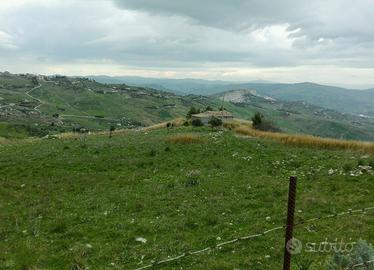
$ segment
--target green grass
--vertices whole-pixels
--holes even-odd
[[[356,177],[348,175],[361,164],[368,165],[374,163],[374,157],[355,152],[333,151],[287,146],[269,140],[241,138],[230,132],[219,132],[204,128],[194,129],[189,127],[169,130],[139,131],[128,131],[113,137],[93,135],[76,139],[54,140],[37,140],[32,143],[13,143],[0,146],[0,269],[97,269],[134,269],[152,261],[180,254],[186,251],[199,249],[240,236],[259,232],[284,224],[289,175],[299,176],[297,200],[296,220],[372,205],[373,175],[365,173]],[[193,256],[155,269],[281,269],[283,254],[283,232],[274,232],[265,237],[250,241],[232,244],[219,250],[197,256]],[[304,243],[340,239],[357,241],[360,237],[371,242],[374,238],[374,225],[373,212],[369,214],[322,221],[298,227],[294,235]],[[314,260],[314,269],[321,269],[328,253],[308,254],[295,255],[295,261],[310,257]],[[189,144],[170,142],[170,138],[192,133],[203,139]],[[145,244],[135,241],[138,236],[148,240]],[[330,175],[329,169],[341,171]]]

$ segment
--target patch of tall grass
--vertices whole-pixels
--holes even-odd
[[[203,143],[204,141],[204,139],[200,136],[192,134],[180,134],[182,135],[178,135],[171,137],[170,137],[166,140],[171,143],[178,144],[186,144]]]
[[[308,135],[293,135],[281,133],[261,131],[248,127],[241,126],[234,129],[236,133],[247,136],[255,137],[260,138],[266,138],[278,141],[282,143],[290,145],[311,147],[321,149],[340,149],[347,150],[360,151],[374,154],[374,143],[368,142],[353,141],[345,140],[341,140],[328,138],[324,138]]]
[[[170,123],[174,126],[172,127],[179,127],[183,126],[183,125],[186,120],[182,118],[177,118],[171,121],[164,122],[150,126],[141,129],[144,131],[148,131],[155,130],[159,129],[166,128],[168,123]]]
[[[241,119],[232,119],[234,120],[224,122],[223,125],[224,128],[232,130],[246,125],[247,126],[251,126],[253,122]]]

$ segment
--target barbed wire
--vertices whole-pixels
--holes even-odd
[[[294,227],[302,225],[308,223],[325,219],[328,219],[340,217],[348,215],[360,213],[364,213],[368,211],[374,210],[374,207],[368,207],[359,209],[352,210],[354,209],[349,209],[346,211],[338,213],[331,214],[323,216],[321,216],[305,220],[297,222],[298,223],[294,224]]]
[[[363,262],[358,264],[353,265],[344,269],[345,270],[352,270],[358,267],[362,267],[360,266],[364,267],[365,265],[366,269],[368,269],[367,267],[372,263],[374,263],[374,260],[370,260],[370,261]]]
[[[141,270],[151,268],[160,265],[179,260],[186,257],[191,255],[195,255],[216,249],[220,248],[227,245],[242,241],[258,238],[262,236],[265,236],[270,233],[279,230],[283,230],[288,226],[284,225],[285,226],[279,226],[271,229],[263,231],[265,232],[245,236],[236,238],[223,242],[219,243],[215,245],[198,250],[194,251],[189,251],[176,256],[153,262],[147,265],[134,269],[137,270]],[[332,214],[327,215],[325,216],[321,216],[302,221],[293,226],[298,226],[304,224],[325,219],[341,217],[344,216],[357,213],[365,213],[369,211],[374,210],[374,205],[373,207],[369,207],[358,209],[352,210],[354,209],[348,209],[348,211]]]

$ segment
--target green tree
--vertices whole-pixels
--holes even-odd
[[[207,106],[205,110],[206,111],[214,111],[214,110],[211,106]]]
[[[258,112],[256,112],[254,116],[251,120],[252,120],[252,124],[254,128],[256,128],[260,127],[263,121],[263,117],[264,119],[263,115],[262,115]]]
[[[199,113],[199,109],[198,111],[193,105],[188,112],[187,114],[187,118],[190,119],[193,114],[195,114]]]
[[[222,126],[223,123],[221,119],[213,116],[209,121],[208,124],[210,124],[212,128],[216,128],[217,127]]]
[[[113,132],[115,131],[116,127],[112,125],[111,127],[110,125],[109,134],[109,138],[112,138]]]

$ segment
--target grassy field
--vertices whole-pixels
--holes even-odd
[[[184,128],[117,132],[112,139],[104,134],[49,140],[37,140],[22,143],[11,141],[0,145],[0,269],[40,270],[53,269],[136,269],[153,261],[214,245],[223,241],[284,225],[289,175],[299,176],[296,221],[355,208],[372,206],[374,185],[373,173],[359,166],[374,166],[374,156],[356,151],[321,150],[282,144],[271,140],[242,137],[230,131],[213,131],[207,128]],[[281,269],[283,254],[283,231],[278,231],[259,238],[234,244],[159,267],[154,269]],[[297,227],[294,235],[304,243],[341,240],[351,242],[361,238],[371,242],[374,238],[374,212],[321,221]],[[314,262],[312,269],[322,269],[325,261],[332,253],[303,253],[294,256],[295,262],[311,258]]]

